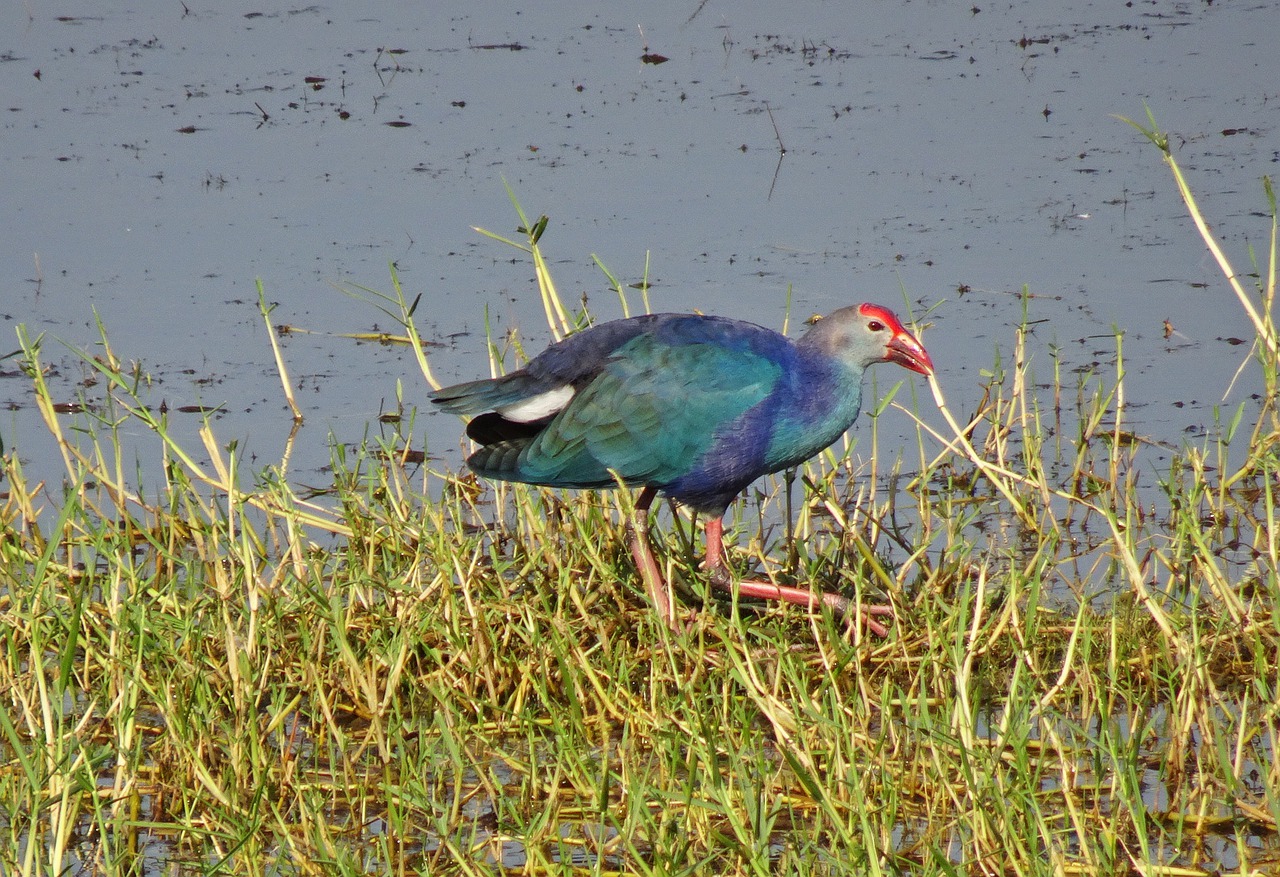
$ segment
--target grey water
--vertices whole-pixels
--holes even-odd
[[[445,381],[486,374],[485,332],[517,329],[532,350],[549,340],[528,260],[472,229],[516,234],[508,184],[530,214],[550,217],[542,244],[564,297],[608,319],[622,312],[593,256],[628,284],[649,276],[653,309],[724,314],[776,327],[862,299],[928,316],[924,337],[953,408],[971,413],[998,352],[1007,358],[1029,289],[1031,364],[1043,386],[1055,368],[1113,374],[1117,332],[1123,335],[1130,428],[1153,439],[1152,465],[1261,391],[1248,323],[1193,229],[1159,153],[1115,115],[1144,119],[1147,106],[1164,128],[1227,253],[1242,272],[1270,229],[1260,179],[1280,162],[1280,65],[1271,4],[1212,2],[766,2],[321,4],[133,0],[111,4],[3,3],[0,26],[0,356],[16,349],[18,324],[37,336],[57,401],[101,398],[77,349],[97,353],[100,318],[116,355],[148,377],[151,404],[164,403],[177,436],[195,449],[201,409],[215,408],[214,433],[263,464],[279,457],[291,423],[256,300],[261,279],[276,322],[307,330],[283,338],[283,351],[306,421],[293,450],[292,472],[303,481],[323,482],[332,441],[350,445],[378,432],[378,414],[396,408],[397,382],[416,416],[410,441],[449,467],[461,464],[457,421],[424,412],[426,387],[406,348],[362,342],[348,335],[398,329],[384,313],[339,288],[389,289],[393,264],[428,338],[435,372]],[[62,465],[15,358],[0,359],[0,439],[35,478],[61,479]],[[881,446],[915,439],[909,418],[891,410],[881,421]],[[143,473],[160,457],[140,425],[123,426]],[[881,389],[905,376],[882,368]],[[926,400],[921,416],[942,428]]]

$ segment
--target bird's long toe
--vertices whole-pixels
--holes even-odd
[[[744,580],[735,583],[723,563],[717,563],[708,568],[708,578],[713,587],[728,592],[736,591],[741,595],[760,599],[790,602],[814,610],[826,604],[852,624],[860,618],[871,633],[881,638],[888,637],[888,627],[875,620],[875,616],[892,616],[893,610],[892,606],[875,604],[867,605],[860,604],[842,595],[829,592],[816,592],[806,589],[780,585],[766,581]]]

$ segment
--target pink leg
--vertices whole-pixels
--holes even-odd
[[[819,604],[824,604],[841,614],[852,613],[852,617],[862,616],[869,630],[880,637],[886,637],[889,630],[869,616],[884,616],[892,614],[892,607],[885,605],[859,605],[841,595],[828,592],[814,593],[806,589],[782,586],[762,581],[739,581],[736,588],[740,594],[763,599],[787,601],[815,610]],[[718,517],[711,517],[705,524],[707,550],[705,563],[711,584],[718,589],[733,592],[734,585],[723,558],[723,519]]]
[[[670,590],[659,569],[647,537],[647,515],[657,492],[654,487],[644,487],[638,497],[629,526],[631,533],[631,552],[650,597],[659,615],[669,628],[676,629],[674,607]]]

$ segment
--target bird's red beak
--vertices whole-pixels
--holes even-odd
[[[885,360],[896,363],[912,371],[928,376],[933,374],[934,367],[930,357],[918,340],[903,328],[886,344],[886,355]]]

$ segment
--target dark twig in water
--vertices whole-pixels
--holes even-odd
[[[787,150],[782,140],[779,129],[775,120],[770,106],[766,100],[764,106],[775,131],[775,135],[778,145],[779,157],[771,183],[768,195],[766,200],[771,200],[772,195],[779,177],[783,160],[787,154]]]

